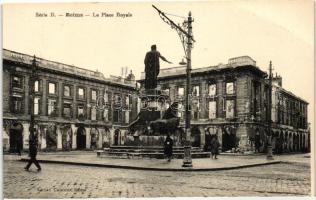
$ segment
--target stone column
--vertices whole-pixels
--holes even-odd
[[[300,151],[301,149],[301,133],[298,133],[298,147],[297,151]]]
[[[86,87],[85,93],[86,92],[85,100],[87,100],[86,109],[87,107],[85,115],[86,117],[86,119],[91,120],[91,114],[92,106],[90,101],[91,95],[90,93],[91,91],[89,87]]]
[[[200,94],[201,102],[199,106],[199,111],[200,109],[199,113],[200,113],[199,119],[203,119],[208,118],[208,111],[206,103],[207,104],[206,98],[208,95],[208,91],[207,86],[208,86],[205,80],[203,80],[200,86],[201,88]],[[204,132],[204,127],[203,130]]]
[[[42,85],[41,89],[42,93],[41,103],[41,107],[40,110],[41,108],[40,114],[46,116],[47,114],[47,95],[48,97],[47,92],[47,80],[43,78],[42,80],[42,84],[40,85]],[[45,139],[46,141],[46,138]]]
[[[223,137],[223,132],[221,127],[219,126],[215,127],[216,131],[217,129],[218,140],[220,144],[221,149],[222,147],[223,143],[223,139],[222,135]]]
[[[113,128],[110,129],[109,138],[109,144],[112,145],[114,144],[114,133],[115,129]]]
[[[85,128],[86,132],[86,149],[90,149],[91,141],[91,137],[90,132],[91,128],[89,127],[87,127]]]
[[[120,143],[120,145],[124,145],[125,142],[124,139],[126,132],[125,130],[121,130],[121,133],[119,137],[120,137],[119,145]]]
[[[99,135],[97,143],[97,148],[101,149],[102,147],[103,137],[105,130],[102,128],[97,129],[99,130],[98,137]]]
[[[10,144],[9,139],[10,141],[9,133],[6,131],[8,130],[3,127],[3,148],[7,150],[11,149],[10,148]]]
[[[57,150],[61,150],[62,148],[62,135],[60,125],[57,125],[56,132],[57,130]]]
[[[199,127],[200,133],[201,133],[200,136],[200,147],[203,148],[205,144],[205,127],[201,127],[203,126]]]
[[[42,140],[41,138],[42,142],[41,145],[41,149],[46,149],[46,145],[47,147],[46,142],[46,138],[47,130],[45,127],[42,134]]]
[[[78,89],[76,84],[74,84],[73,88],[71,89],[73,89],[72,93],[73,99],[72,114],[72,118],[75,119],[77,119],[77,110],[78,112],[77,107],[77,89]],[[75,145],[75,149],[77,146],[78,145]],[[74,145],[74,141],[72,144]],[[74,135],[74,130],[73,133]],[[76,129],[77,131],[77,128]]]
[[[3,113],[11,112],[10,111],[10,95],[11,85],[10,87],[11,81],[11,75],[9,71],[9,70],[4,67],[3,68],[2,75],[3,79],[2,84],[2,88],[3,94],[2,99]]]
[[[224,98],[223,97],[225,94],[225,85],[223,80],[218,80],[217,83],[217,88],[216,86],[217,90],[218,98],[216,105],[217,103],[217,117],[220,118],[224,118],[225,116],[225,111],[223,109]]]
[[[77,137],[76,139],[77,134],[77,130],[78,128],[73,124],[71,124],[72,136],[72,148],[74,151],[77,147],[77,142],[76,144],[77,141]]]
[[[23,149],[29,149],[29,133],[30,135],[29,131],[29,127],[30,127],[29,123],[25,123],[21,124],[23,125]]]
[[[58,95],[58,103],[57,101],[58,109],[57,107],[58,111],[58,117],[62,117],[63,109],[63,104],[62,100],[63,94],[63,86],[62,82],[59,82],[58,85],[58,91],[57,89]]]
[[[291,142],[292,151],[294,151],[295,147],[294,143],[295,143],[294,139],[295,137],[295,133],[292,133]]]
[[[24,101],[24,113],[25,115],[29,115],[29,103],[31,103],[30,100],[29,91],[31,90],[30,86],[31,88],[29,76],[25,76],[25,81],[24,90],[25,94]]]
[[[248,141],[248,137],[247,128],[245,124],[240,124],[238,128],[237,129],[236,133],[236,137],[239,138],[239,148],[243,150],[247,149]]]
[[[235,108],[236,113],[235,116],[242,119],[250,112],[249,107],[250,94],[250,88],[248,87],[249,83],[248,75],[243,77],[239,77],[236,82],[236,89],[235,87],[236,95],[236,106],[235,104],[236,110]],[[258,106],[261,110],[260,106],[261,106],[260,98],[262,97],[259,97],[258,102]],[[225,83],[223,83],[223,89],[225,92]],[[260,93],[260,91],[257,92]]]

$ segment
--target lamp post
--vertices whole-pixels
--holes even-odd
[[[153,8],[158,11],[159,15],[162,19],[166,23],[171,26],[171,28],[176,30],[180,38],[186,57],[187,63],[186,76],[187,74],[186,84],[185,107],[185,128],[186,140],[184,150],[184,154],[183,167],[192,167],[191,151],[190,136],[191,138],[190,130],[191,126],[190,125],[191,116],[190,109],[190,107],[191,81],[191,51],[193,46],[193,42],[196,42],[193,38],[192,31],[192,24],[193,20],[191,12],[189,12],[188,16],[187,21],[185,20],[182,26],[178,25],[166,16],[167,14],[163,12],[153,5]],[[187,31],[184,29],[187,28]]]
[[[272,63],[270,60],[269,69],[269,101],[268,106],[269,104],[268,111],[269,115],[268,116],[268,132],[267,149],[267,159],[269,160],[273,160],[271,139],[272,137],[272,104]]]
[[[38,67],[36,62],[36,56],[34,55],[32,62],[31,69],[32,67],[32,72],[30,76],[30,111],[30,125],[29,130],[30,134],[30,138],[34,138],[35,126],[34,111],[35,87],[35,82],[37,79],[37,73]]]
[[[187,62],[187,67],[186,72],[187,76],[186,83],[186,89],[185,104],[186,102],[185,109],[185,123],[186,143],[184,149],[184,154],[183,167],[192,167],[191,148],[190,140],[191,136],[191,122],[190,104],[191,84],[191,60],[192,40],[192,24],[193,20],[191,14],[191,12],[189,12],[188,19],[188,29],[187,46],[186,50],[187,50],[186,54]]]

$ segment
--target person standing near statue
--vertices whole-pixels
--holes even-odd
[[[169,134],[168,134],[165,140],[164,145],[164,153],[169,162],[171,161],[173,153],[173,141],[170,136]]]
[[[211,145],[211,158],[213,159],[217,159],[217,154],[218,156],[219,152],[220,143],[219,143],[217,134],[215,134],[212,139],[211,142],[210,147]]]
[[[164,61],[170,64],[172,64],[173,63],[169,61],[164,57],[163,57],[157,49],[156,45],[152,45],[151,47],[151,51],[147,52],[145,58],[144,62],[145,64],[145,88],[146,90],[155,89],[157,86],[157,77],[159,73],[160,68],[159,59],[160,58]]]

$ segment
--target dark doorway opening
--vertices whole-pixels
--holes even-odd
[[[54,126],[49,126],[46,133],[46,138],[47,150],[56,150],[57,148],[57,139],[56,126],[52,125]]]
[[[80,150],[85,149],[86,147],[86,132],[84,127],[80,126],[77,131],[77,149]]]
[[[201,138],[200,140],[201,134],[201,133],[198,127],[194,126],[194,128],[193,126],[191,132],[193,139],[192,146],[195,147],[200,147],[201,143]]]
[[[23,148],[23,134],[22,136],[23,126],[19,123],[15,123],[11,126],[10,131],[10,137],[9,141],[10,143],[10,147],[9,151],[12,153],[21,153],[21,152]]]
[[[120,131],[119,129],[116,129],[114,135],[114,145],[119,145]]]
[[[224,152],[228,150],[231,150],[232,148],[236,148],[237,140],[236,136],[235,131],[231,130],[233,129],[228,128],[224,128],[223,130],[222,141],[222,151]]]

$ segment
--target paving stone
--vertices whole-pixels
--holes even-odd
[[[24,163],[12,159],[4,161],[4,198],[89,198],[112,197],[185,197],[240,196],[305,196],[310,195],[311,191],[310,178],[310,165],[305,162],[288,163],[233,170],[206,172],[169,172],[116,169],[93,167],[78,166],[55,164],[42,164],[43,171],[37,172],[33,165],[30,172],[23,171]]]

